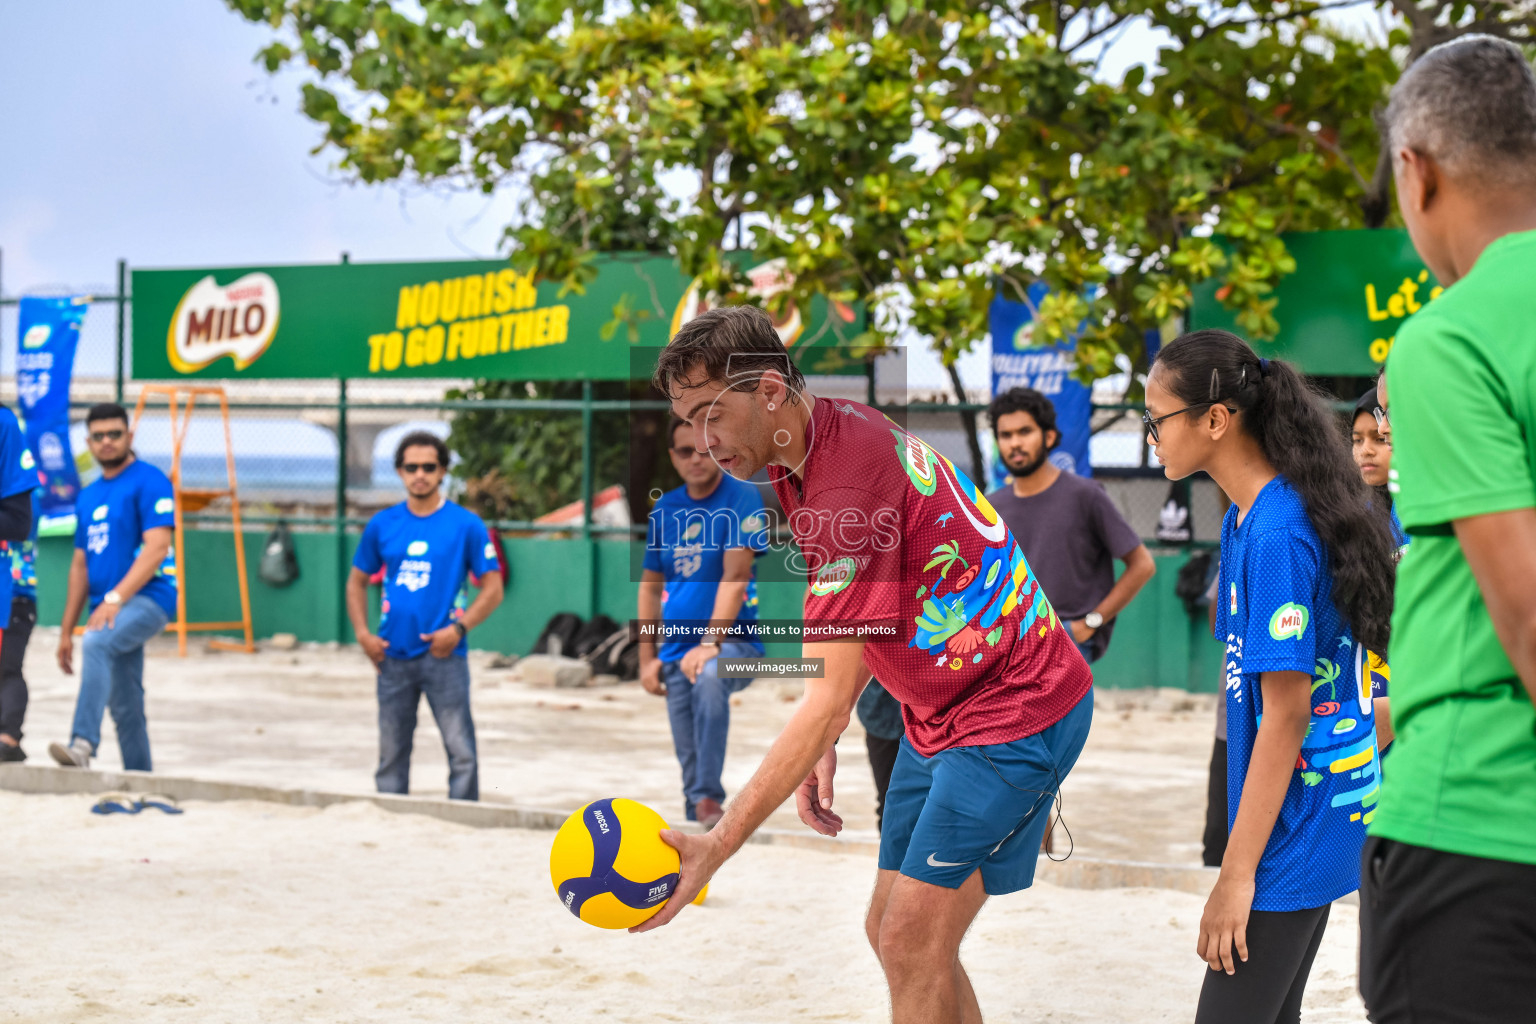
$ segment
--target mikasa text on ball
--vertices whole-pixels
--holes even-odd
[[[657,913],[677,887],[680,860],[677,852],[660,838],[659,832],[669,827],[663,818],[651,808],[629,799],[615,798],[592,802],[570,816],[556,834],[550,857],[551,879],[559,898],[572,913],[589,924],[608,929],[624,929],[638,925]]]

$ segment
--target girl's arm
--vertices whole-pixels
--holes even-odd
[[[1373,697],[1373,714],[1376,724],[1377,746],[1378,752],[1393,743],[1395,738],[1395,731],[1392,724],[1390,710],[1390,698],[1387,696]]]
[[[1255,892],[1255,873],[1288,790],[1311,718],[1311,678],[1306,672],[1264,672],[1261,677],[1264,711],[1254,744],[1237,813],[1218,878],[1202,917],[1196,953],[1214,969],[1234,974],[1233,948],[1240,960],[1247,962],[1246,928]]]

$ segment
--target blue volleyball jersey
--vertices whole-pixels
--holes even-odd
[[[487,528],[478,515],[448,500],[428,516],[416,516],[404,502],[380,511],[366,525],[354,557],[354,566],[369,576],[385,567],[378,636],[387,642],[386,656],[396,659],[413,659],[428,653],[431,641],[421,638],[458,620],[465,606],[461,596],[469,575],[477,578],[500,569]],[[453,654],[460,656],[467,654],[467,641],[461,638]]]
[[[767,550],[767,517],[757,486],[723,473],[715,489],[703,499],[692,499],[684,485],[663,494],[650,514],[644,568],[664,575],[662,618],[670,637],[659,646],[658,659],[664,662],[680,661],[689,649],[697,645],[713,613],[716,594],[724,573],[725,551],[744,548],[760,553]],[[762,647],[756,626],[758,598],[754,572],[732,631],[732,637]]]
[[[175,528],[174,501],[172,483],[160,469],[137,458],[113,478],[100,477],[81,491],[76,503],[77,521],[75,547],[85,552],[89,589],[89,603],[92,610],[126,576],[143,548],[143,533],[154,528]],[[138,593],[155,600],[172,620],[177,616],[177,572],[174,543],[167,551],[160,566]]]
[[[1236,506],[1229,508],[1222,529],[1219,610],[1215,635],[1226,643],[1225,674],[1228,717],[1228,825],[1234,825],[1263,709],[1261,673],[1297,670],[1311,676],[1312,717],[1284,801],[1256,872],[1254,910],[1289,911],[1320,907],[1358,888],[1360,851],[1379,796],[1379,764],[1371,699],[1372,679],[1368,653],[1355,640],[1332,600],[1332,582],[1326,550],[1307,516],[1301,498],[1287,480],[1278,476],[1262,489],[1239,527]]]

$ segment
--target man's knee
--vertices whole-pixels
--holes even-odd
[[[718,659],[708,662],[705,670],[700,672],[693,686],[692,700],[697,704],[701,704],[712,710],[720,710],[728,707],[730,697],[737,681],[733,679],[723,679],[717,673]]]
[[[85,632],[82,637],[82,659],[105,654],[108,658],[116,659],[132,652],[141,645],[124,641],[121,634],[115,629],[100,629]]]
[[[912,979],[947,966],[958,950],[944,948],[942,941],[928,924],[912,915],[886,912],[881,919],[875,939],[875,950],[889,978]]]
[[[877,905],[872,905],[867,914],[865,924],[866,937],[872,949],[879,959],[881,952],[881,936],[882,908]]]
[[[81,640],[82,659],[86,659],[102,654],[112,655],[113,651],[110,642],[109,630],[89,630],[82,635]]]
[[[962,905],[969,903],[968,892],[924,887],[944,893],[947,898],[939,901],[930,898],[913,899],[910,892],[903,893],[902,884],[911,880],[899,877],[879,914],[878,928],[870,935],[886,973],[892,980],[931,977],[935,971],[948,970],[957,957],[960,940],[974,918],[975,910],[962,909]],[[964,915],[965,921],[958,920],[956,914]],[[871,917],[876,913],[872,906]]]

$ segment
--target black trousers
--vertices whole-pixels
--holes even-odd
[[[1235,973],[1231,975],[1207,967],[1194,1024],[1299,1024],[1301,1005],[1310,971],[1328,920],[1330,904],[1317,908],[1286,912],[1251,911],[1245,935],[1249,956],[1247,961],[1235,960]]]
[[[1362,852],[1360,988],[1371,1020],[1377,1024],[1529,1024],[1536,1019],[1536,865],[1459,855],[1370,836]]]
[[[1214,743],[1209,769],[1207,806],[1203,839],[1203,864],[1207,866],[1220,867],[1229,839],[1227,791],[1227,744],[1226,740],[1216,739]]]
[[[874,736],[866,732],[865,737],[867,751],[877,791],[877,830],[883,823],[883,810],[886,796],[899,748],[900,738],[890,739]]]
[[[36,620],[36,605],[32,598],[18,597],[13,599],[9,621],[0,640],[0,732],[19,741],[22,737],[22,726],[28,702],[28,688],[22,673],[22,666],[27,645]]]

